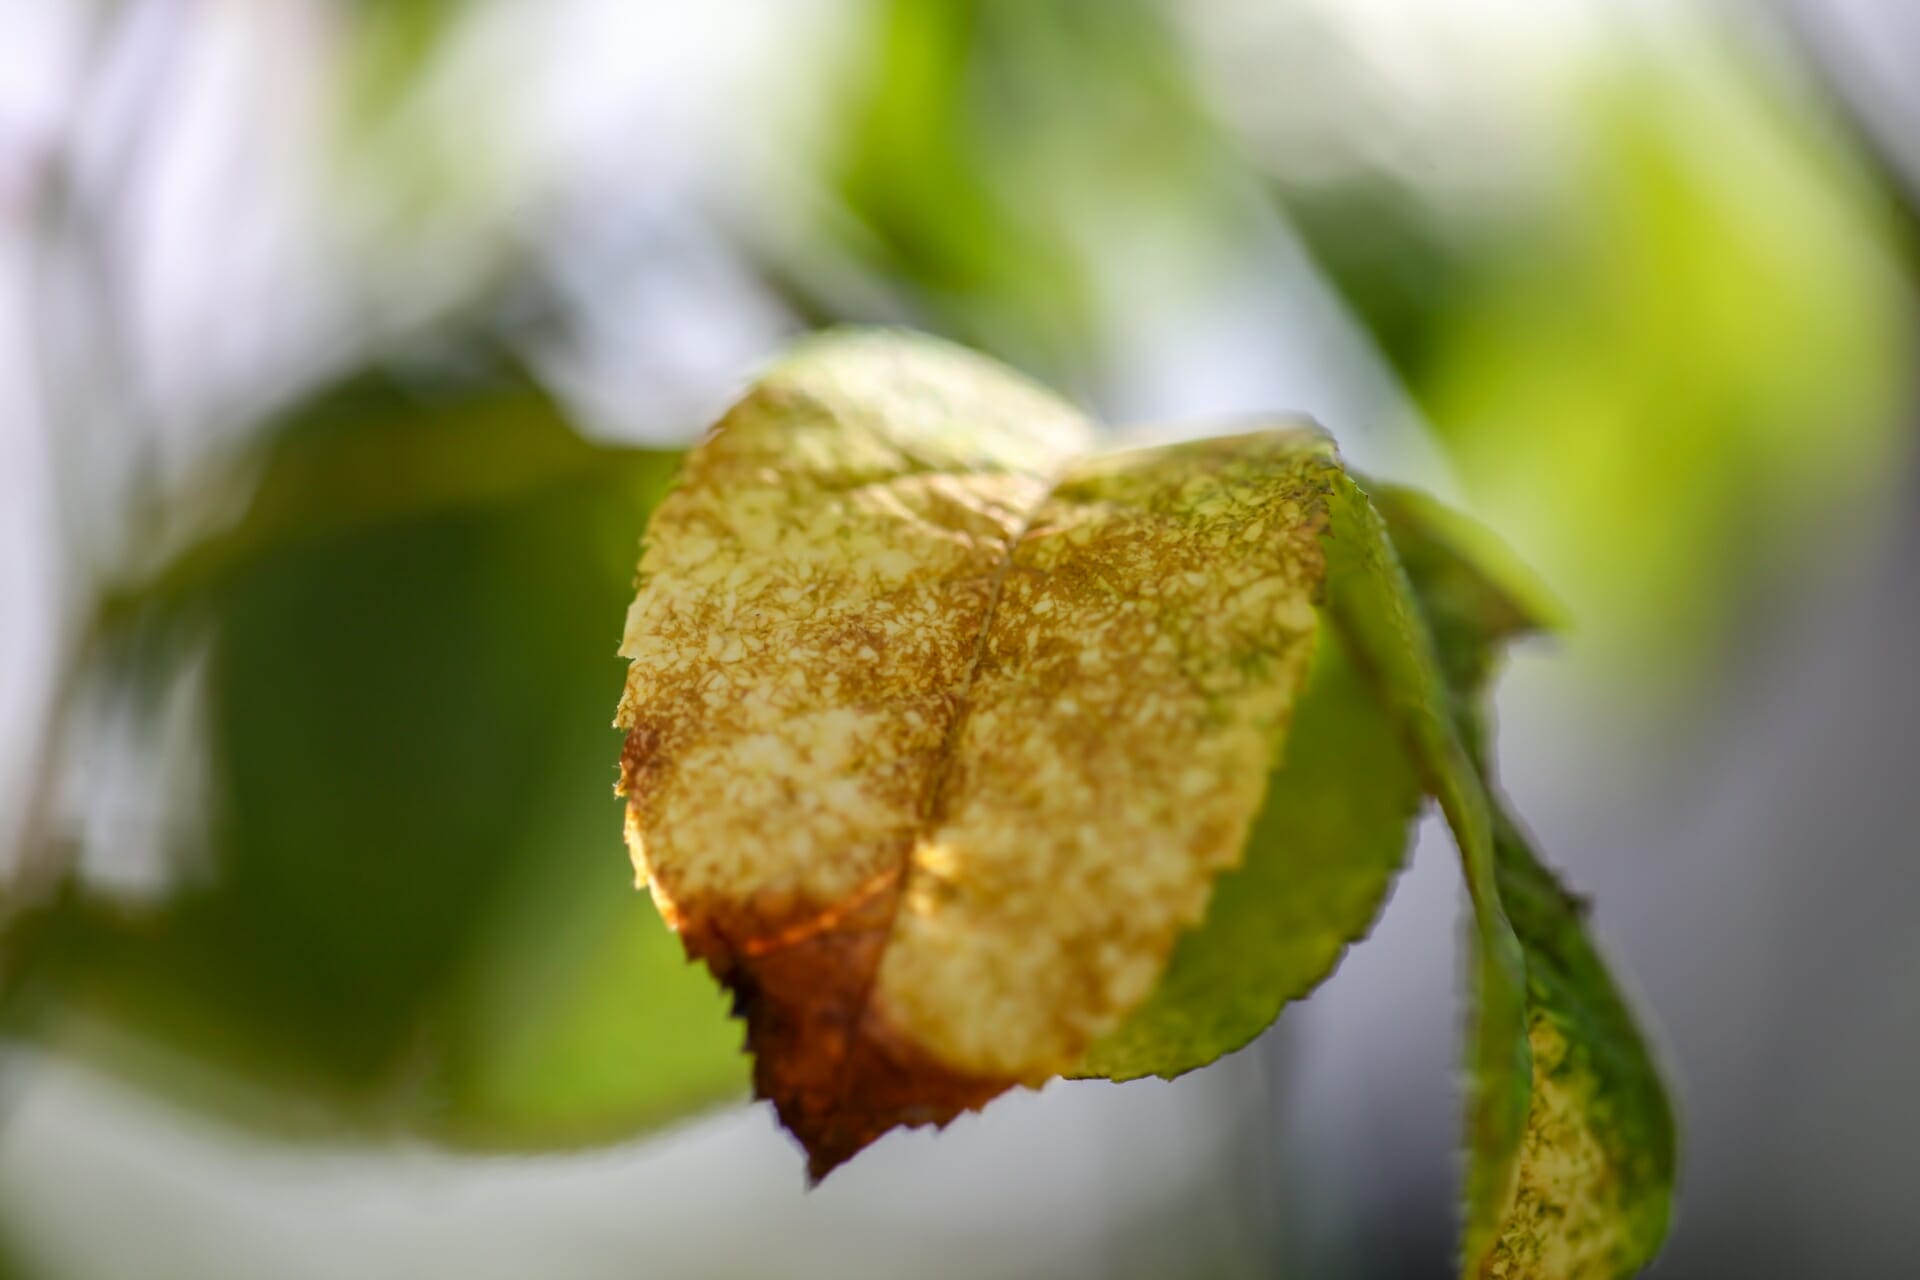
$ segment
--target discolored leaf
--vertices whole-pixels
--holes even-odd
[[[896,1124],[942,1123],[1017,1083],[1036,1084],[1072,1066],[1152,991],[1178,934],[1202,917],[1214,875],[1236,863],[1264,795],[1274,748],[1312,654],[1332,451],[1318,434],[1298,428],[1164,449],[1086,456],[1092,428],[1072,410],[985,361],[919,338],[853,334],[815,341],[760,382],[694,454],[652,523],[623,651],[633,661],[621,710],[629,839],[637,869],[688,946],[734,989],[756,1056],[756,1085],[806,1147],[817,1178]]]
[[[1152,1075],[1173,1077],[1242,1047],[1272,1023],[1287,1002],[1301,998],[1329,974],[1345,949],[1371,926],[1404,859],[1422,789],[1392,720],[1353,664],[1338,636],[1322,628],[1311,678],[1294,714],[1282,767],[1274,773],[1240,866],[1219,876],[1204,922],[1181,938],[1154,993],[1124,1024],[1098,1041],[1074,1073],[1123,1080]]]
[[[1334,485],[1329,538],[1329,607],[1353,652],[1398,723],[1428,792],[1438,800],[1458,844],[1475,923],[1475,997],[1469,1039],[1468,1149],[1464,1257],[1481,1259],[1513,1199],[1519,1148],[1529,1107],[1531,1064],[1527,1035],[1526,966],[1521,945],[1502,907],[1497,879],[1491,807],[1479,774],[1456,730],[1451,698],[1430,636],[1382,520],[1358,485],[1343,474]]]
[[[1486,1276],[1627,1276],[1649,1263],[1666,1235],[1675,1176],[1676,1144],[1671,1106],[1643,1037],[1585,927],[1585,907],[1539,862],[1523,832],[1496,795],[1492,817],[1499,895],[1525,954],[1533,1093],[1517,1157],[1516,1190],[1488,1245],[1468,1255],[1469,1267]],[[1378,499],[1450,677],[1460,725],[1492,793],[1484,697],[1504,641],[1542,626],[1538,593],[1507,570],[1480,563],[1466,548],[1486,541],[1435,515],[1427,501],[1389,488]]]

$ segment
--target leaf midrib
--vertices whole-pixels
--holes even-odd
[[[1073,460],[1069,460],[1044,477],[1044,486],[1007,541],[1005,554],[993,573],[989,594],[958,696],[958,703],[935,754],[932,776],[928,780],[919,809],[918,821],[902,846],[898,881],[886,919],[885,935],[852,1009],[855,1040],[865,1023],[885,957],[892,945],[914,865],[913,855],[925,835],[936,828],[944,818],[947,789],[957,755],[958,743],[974,708],[974,695],[991,635],[1017,555],[1046,505],[1052,500]],[[852,1039],[835,1072],[834,1097],[843,1096],[853,1052]]]

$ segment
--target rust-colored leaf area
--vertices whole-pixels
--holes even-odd
[[[1037,1084],[1061,1071],[1150,994],[1178,934],[1201,918],[1214,875],[1237,861],[1312,650],[1330,451],[1317,434],[1287,431],[1089,458],[1093,429],[1073,410],[997,366],[940,344],[888,334],[819,339],[759,383],[689,458],[678,487],[653,516],[622,652],[632,660],[621,716],[628,838],[638,870],[685,944],[733,989],[756,1061],[756,1085],[807,1149],[817,1178],[895,1125],[941,1124],[1016,1083]]]

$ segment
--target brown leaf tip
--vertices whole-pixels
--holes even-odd
[[[978,1108],[1016,1082],[970,1075],[945,1066],[892,1030],[870,993],[899,899],[901,878],[896,871],[852,898],[815,911],[765,900],[751,907],[673,905],[688,953],[704,961],[734,995],[734,1014],[746,1021],[756,1096],[772,1103],[781,1122],[807,1152],[810,1182],[815,1183],[894,1127],[944,1126],[963,1111]]]

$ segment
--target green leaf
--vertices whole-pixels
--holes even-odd
[[[1283,766],[1275,772],[1240,866],[1218,877],[1204,922],[1181,938],[1153,995],[1123,1025],[1096,1044],[1076,1074],[1124,1080],[1151,1075],[1173,1077],[1246,1045],[1273,1021],[1287,1002],[1303,997],[1331,972],[1347,946],[1369,929],[1401,864],[1421,797],[1419,782],[1397,736],[1397,728],[1358,673],[1338,640],[1323,628],[1309,685],[1294,712]]]
[[[1107,0],[1096,23],[1073,0],[882,0],[868,9],[866,28],[836,80],[833,126],[822,162],[835,214],[787,252],[776,270],[811,297],[802,304],[825,319],[874,314],[872,301],[846,292],[846,265],[836,278],[819,266],[824,253],[879,276],[893,302],[974,346],[1074,382],[1085,380],[1103,356],[1105,290],[1127,279],[1114,268],[1140,218],[1182,243],[1187,236],[1214,248],[1225,238],[1244,235],[1243,187],[1226,180],[1221,134],[1181,55],[1178,34],[1163,7],[1146,0]],[[1109,146],[1116,120],[1125,122],[1126,148]]]
[[[297,405],[267,431],[270,443],[241,518],[192,542],[149,576],[109,591],[100,608],[110,631],[131,630],[136,612],[147,622],[181,617],[197,594],[230,581],[270,556],[365,529],[430,518],[436,513],[501,507],[547,488],[615,470],[670,466],[671,456],[605,450],[585,441],[560,422],[545,392],[517,370],[431,377],[387,369],[363,371]],[[216,508],[225,505],[230,476],[209,482],[209,492],[185,496]]]
[[[634,532],[671,476],[672,456],[591,446],[572,433],[538,389],[517,376],[424,387],[385,376],[360,379],[309,407],[277,437],[247,515],[112,604],[112,669],[123,674],[164,634],[173,653],[207,644],[206,697],[213,767],[213,821],[180,876],[157,901],[125,901],[84,886],[55,923],[42,969],[55,1000],[41,1032],[54,1043],[196,1103],[285,1131],[402,1131],[469,1146],[547,1147],[613,1140],[743,1091],[747,1067],[721,994],[632,891],[615,832],[605,708],[621,681],[607,630],[628,593]]]
[[[1530,1096],[1531,1060],[1527,1035],[1526,968],[1521,945],[1503,910],[1498,886],[1490,804],[1479,775],[1455,729],[1451,700],[1431,638],[1381,518],[1357,483],[1342,474],[1334,486],[1328,542],[1328,604],[1354,654],[1401,727],[1428,792],[1438,800],[1454,833],[1475,918],[1475,1003],[1469,1038],[1468,1151],[1464,1253],[1472,1268],[1487,1253],[1512,1201]]]
[[[1468,1255],[1490,1276],[1614,1276],[1632,1274],[1651,1260],[1667,1233],[1678,1146],[1666,1091],[1639,1028],[1584,927],[1585,903],[1567,892],[1538,860],[1522,830],[1496,798],[1493,812],[1496,874],[1501,900],[1527,958],[1528,1036],[1533,1058],[1532,1097],[1519,1157],[1515,1198],[1488,1250]],[[1505,640],[1536,628],[1539,616],[1514,593],[1512,574],[1477,562],[1466,546],[1485,542],[1481,536],[1400,493],[1381,503],[1452,682],[1463,734],[1475,744],[1492,791],[1483,696]]]
[[[1418,490],[1368,481],[1372,501],[1390,531],[1394,548],[1411,584],[1449,691],[1476,698],[1494,674],[1502,643],[1538,632],[1561,630],[1566,624],[1566,609],[1555,596],[1488,531]]]

